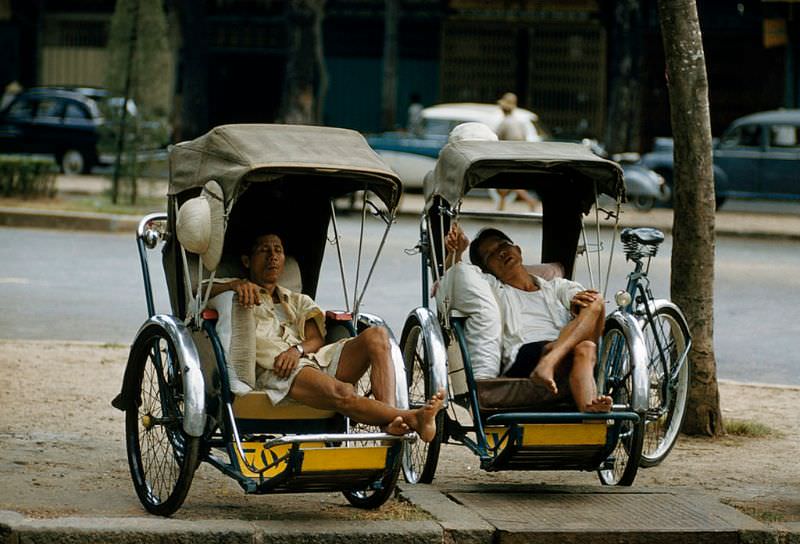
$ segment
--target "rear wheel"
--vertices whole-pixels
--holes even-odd
[[[145,330],[136,341],[132,350],[129,364],[135,371],[135,382],[128,391],[130,403],[126,411],[126,441],[130,471],[137,495],[146,509],[156,515],[169,516],[181,506],[189,490],[198,461],[200,438],[186,435],[183,430],[183,396],[182,373],[173,342],[165,331],[159,327],[155,326]]]
[[[632,397],[633,385],[631,351],[626,337],[621,327],[613,321],[608,324],[602,340],[601,353],[598,363],[598,391],[612,397],[614,405],[630,406]],[[642,450],[644,434],[644,421],[635,422],[631,421],[615,421],[614,428],[617,438],[615,446],[607,460],[605,466],[597,472],[602,484],[630,486],[635,479]]]
[[[350,504],[356,507],[366,509],[374,509],[383,505],[394,493],[401,468],[402,448],[388,464],[383,477],[375,487],[369,489],[344,491],[343,494]],[[350,433],[367,433],[382,432],[379,427],[358,423],[348,420]],[[371,397],[372,393],[369,375],[365,374],[356,385],[356,393],[361,396]],[[367,446],[379,446],[380,443],[363,442],[357,444]]]
[[[87,159],[84,153],[77,149],[68,149],[61,154],[60,161],[60,166],[63,173],[67,175],[76,175],[88,172],[88,164]]]
[[[690,364],[687,356],[680,367],[677,366],[686,350],[688,342],[681,326],[682,319],[674,308],[664,307],[656,310],[651,321],[645,323],[643,331],[648,354],[649,396],[649,407],[645,422],[645,433],[643,451],[640,463],[644,468],[659,465],[671,450],[676,442],[685,416],[690,372]]]
[[[422,325],[416,317],[411,316],[406,323],[401,340],[401,348],[406,369],[409,403],[409,408],[414,409],[424,406],[434,394],[432,377],[431,356],[424,340],[424,333]],[[444,430],[444,410],[436,415],[436,434],[429,444],[418,439],[415,443],[406,443],[404,447],[403,470],[405,480],[409,483],[431,483],[436,471]]]
[[[642,212],[650,211],[654,206],[656,201],[655,197],[647,195],[637,195],[632,198],[632,202],[635,208],[639,211],[644,211]]]

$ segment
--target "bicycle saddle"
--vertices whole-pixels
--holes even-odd
[[[623,243],[629,243],[634,241],[644,245],[656,246],[663,242],[665,238],[663,232],[658,229],[650,227],[643,227],[639,228],[626,228],[621,231],[621,239]]]

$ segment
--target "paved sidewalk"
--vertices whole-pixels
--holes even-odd
[[[434,486],[423,485],[411,486],[401,484],[399,495],[432,517],[430,521],[360,521],[340,520],[298,521],[276,520],[253,521],[224,519],[190,520],[163,519],[153,516],[131,517],[71,517],[35,520],[12,511],[0,511],[0,544],[67,542],[75,544],[104,542],[112,543],[187,542],[194,544],[226,542],[335,543],[348,542],[366,542],[380,544],[453,543],[495,544],[536,542],[543,544],[585,543],[602,544],[693,544],[800,544],[800,523],[765,525],[707,496],[679,494],[671,490],[562,487],[528,489],[524,486],[500,485],[467,486],[445,492]]]
[[[8,207],[0,207],[0,226],[47,228],[120,232],[131,232],[142,218],[138,216]],[[723,210],[716,214],[716,231],[719,236],[759,237],[777,239],[800,240],[800,214],[774,214]],[[620,226],[652,226],[667,232],[672,231],[672,209],[657,208],[644,213],[625,206],[620,222]],[[99,194],[109,190],[110,181],[104,176],[62,176],[57,177],[56,188],[63,194]],[[423,195],[410,193],[403,196],[399,209],[399,215],[418,217],[421,213],[424,203]],[[153,180],[140,183],[140,193],[144,196],[166,195],[166,182],[162,180]],[[474,210],[489,211],[494,210],[494,203],[488,198],[468,198],[464,206]],[[514,212],[524,212],[528,209],[520,202],[511,202],[507,209]],[[587,224],[593,224],[594,214],[587,216]],[[602,222],[603,227],[610,227],[612,222]]]

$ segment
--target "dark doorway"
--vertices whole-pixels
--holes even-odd
[[[275,121],[279,110],[286,63],[286,56],[266,53],[226,53],[211,54],[209,72],[209,119],[211,126],[233,123],[270,123]]]

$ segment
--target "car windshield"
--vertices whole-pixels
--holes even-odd
[[[424,133],[428,135],[448,136],[453,127],[460,123],[459,121],[444,119],[424,119]]]

